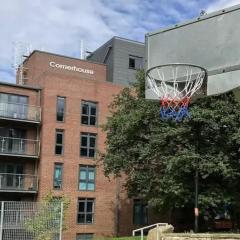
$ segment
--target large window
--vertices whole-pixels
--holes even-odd
[[[87,157],[95,157],[96,149],[96,134],[90,133],[81,133],[81,143],[80,152],[80,156]]]
[[[62,182],[63,168],[63,164],[61,163],[55,163],[54,166],[54,177],[53,188],[56,189],[61,189],[62,187]]]
[[[94,199],[92,198],[79,198],[78,201],[78,210],[77,219],[77,223],[82,224],[93,224],[94,220]]]
[[[143,69],[143,58],[141,57],[130,55],[129,56],[129,68],[131,69],[140,70],[138,69]]]
[[[0,116],[15,118],[26,119],[28,114],[28,98],[29,97],[25,96],[10,94],[0,93]]]
[[[56,137],[55,150],[55,154],[58,155],[63,155],[64,147],[63,143],[64,139],[64,130],[60,129],[57,129],[56,132]]]
[[[76,240],[92,240],[93,238],[93,233],[78,233],[76,237]]]
[[[93,102],[82,101],[81,108],[81,123],[83,124],[95,126],[97,122],[97,104]]]
[[[134,201],[133,214],[133,223],[136,225],[144,225],[148,224],[148,207],[146,203],[139,199],[135,199]]]
[[[65,107],[66,98],[64,97],[57,97],[57,108],[56,119],[57,121],[62,122],[64,121]]]
[[[79,190],[86,191],[94,191],[95,189],[95,167],[93,166],[80,165],[79,170]]]

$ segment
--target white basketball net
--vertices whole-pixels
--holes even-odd
[[[173,102],[181,101],[184,99],[190,99],[194,93],[196,93],[201,87],[203,83],[206,76],[206,72],[203,68],[196,66],[185,64],[170,64],[166,65],[158,66],[149,70],[147,73],[147,79],[149,87],[158,96],[160,100],[167,101],[175,101]]]

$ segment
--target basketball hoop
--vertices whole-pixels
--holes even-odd
[[[150,89],[156,94],[160,101],[160,117],[164,120],[172,119],[178,122],[189,116],[188,106],[191,98],[195,94],[197,94],[199,89],[202,89],[205,94],[206,89],[205,84],[207,77],[207,71],[203,68],[195,65],[187,64],[182,64],[176,63],[174,64],[169,64],[157,66],[149,69],[146,73],[147,82]]]

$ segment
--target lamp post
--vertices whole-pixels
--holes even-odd
[[[195,218],[194,227],[194,232],[197,233],[198,231],[198,219],[199,215],[198,202],[198,196],[199,180],[199,176],[198,165],[197,163],[195,174],[195,199],[194,214]]]
[[[194,215],[194,232],[197,233],[199,229],[199,210],[198,205],[199,187],[199,156],[196,160],[195,175],[195,192]],[[199,146],[199,138],[200,134],[201,126],[198,122],[196,125],[195,147],[196,151],[196,155],[199,155],[200,151]]]

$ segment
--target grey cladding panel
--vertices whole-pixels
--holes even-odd
[[[136,81],[136,70],[132,69],[129,69],[129,55],[137,56],[143,58],[143,65],[144,63],[145,52],[145,48],[144,44],[142,44],[126,41],[119,39],[115,39],[114,42],[114,69],[113,76],[114,82],[122,84],[128,85]]]

